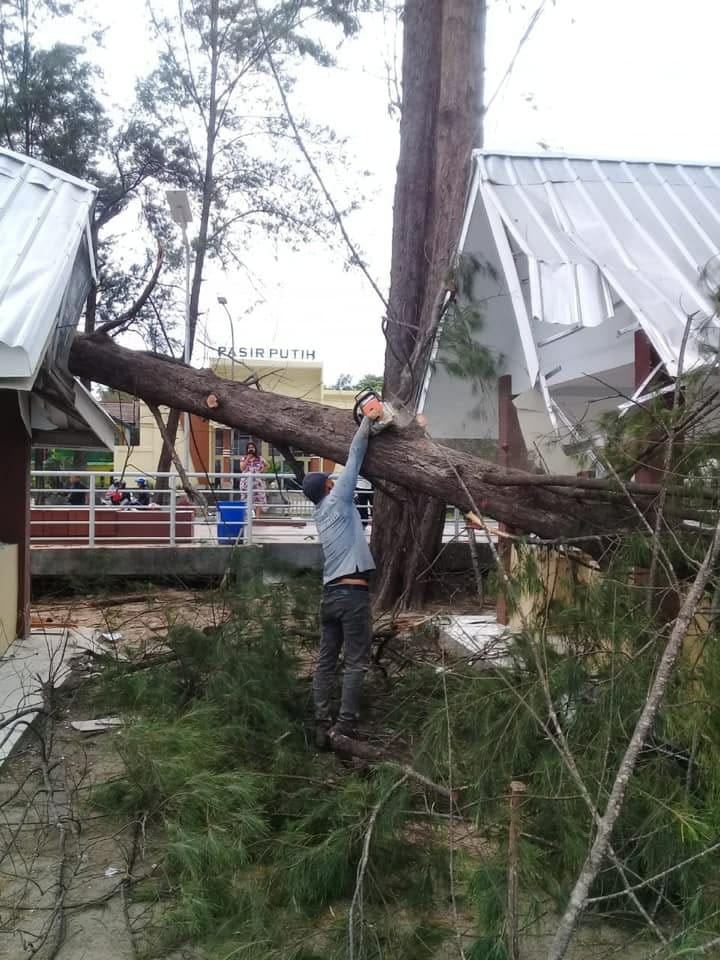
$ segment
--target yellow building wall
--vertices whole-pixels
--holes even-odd
[[[322,403],[342,409],[353,409],[355,401],[356,391],[352,390],[336,390],[327,388],[323,390]]]
[[[119,445],[114,448],[114,473],[131,472],[152,473],[156,471],[162,447],[162,438],[151,412],[145,403],[141,401],[139,414],[140,420],[140,443],[130,449],[125,445]],[[184,434],[183,423],[183,418],[181,418],[176,445],[176,449],[180,454],[183,449]],[[160,408],[163,418],[167,418],[168,408]]]
[[[4,653],[16,637],[17,630],[18,600],[18,546],[14,544],[0,544],[0,656]]]
[[[337,390],[325,388],[323,384],[323,364],[319,362],[303,362],[259,360],[241,361],[222,358],[213,363],[213,370],[219,376],[229,380],[241,381],[253,376],[258,377],[263,390],[280,395],[325,404],[342,409],[351,410],[354,404],[355,391],[349,390]],[[129,451],[126,445],[116,445],[114,452],[114,473],[130,472],[152,473],[156,470],[162,447],[162,438],[149,409],[145,403],[140,403],[140,442]],[[183,444],[183,422],[181,418],[176,445],[177,452],[182,456]],[[210,440],[212,449],[208,451],[208,464],[213,465],[215,458],[212,430]],[[267,445],[263,443],[263,455],[268,455]],[[167,417],[167,409],[162,408],[163,416]]]
[[[245,380],[253,375],[259,379],[262,389],[275,394],[317,402],[323,402],[323,364],[319,362],[300,362],[284,361],[274,362],[261,360],[243,361],[233,361],[222,359],[213,364],[213,370],[218,376],[231,380]]]
[[[574,583],[581,583],[587,585],[598,573],[598,564],[590,557],[581,553],[578,562],[555,550],[524,548],[532,550],[537,564],[539,579],[543,589],[536,593],[523,592],[518,599],[517,608],[510,617],[508,626],[514,631],[521,631],[526,623],[536,622],[541,616],[546,603],[550,601],[563,601],[572,602],[574,594]],[[518,556],[517,548],[512,546],[509,576],[512,581],[515,572],[523,565],[523,559]]]

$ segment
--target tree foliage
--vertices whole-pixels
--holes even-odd
[[[366,374],[353,383],[353,378],[351,374],[347,373],[341,373],[337,378],[330,388],[336,390],[352,390],[356,391],[367,390],[373,390],[378,393],[382,393],[383,379],[382,375],[376,374]]]
[[[348,34],[357,27],[351,3],[302,1],[259,6],[249,0],[226,5],[216,0],[182,0],[178,6],[151,2],[151,18],[159,48],[158,66],[139,87],[139,99],[148,122],[159,125],[165,138],[187,145],[187,163],[176,171],[176,185],[188,190],[195,201],[197,217],[190,318],[192,341],[200,308],[202,275],[206,258],[218,258],[224,266],[244,267],[242,250],[257,229],[300,243],[314,236],[327,236],[328,219],[315,187],[288,144],[288,119],[278,111],[277,92],[270,81],[265,40],[271,49],[284,86],[292,84],[291,63],[299,57],[310,57],[320,64],[331,64],[332,58],[306,25],[320,19],[338,24]],[[317,148],[337,154],[338,145],[331,130],[305,125],[305,131]]]
[[[98,265],[99,287],[92,292],[87,329],[92,329],[97,321],[111,320],[134,301],[153,260],[154,250],[121,256],[116,239],[107,229],[134,201],[146,198],[143,192],[149,182],[173,179],[189,160],[184,145],[162,134],[159,127],[136,115],[110,113],[101,93],[102,70],[89,59],[83,44],[44,43],[56,19],[78,14],[77,6],[44,0],[8,0],[0,5],[0,90],[3,106],[0,115],[0,137],[3,145],[93,183],[99,189],[92,229]],[[165,330],[172,328],[171,298],[161,289],[139,318],[140,328],[146,327],[150,347],[167,351],[169,344],[159,333],[158,308],[166,310]],[[180,263],[170,231],[151,208],[144,204],[140,219],[147,222],[155,239],[166,246],[168,265]]]
[[[94,699],[98,709],[123,710],[129,721],[117,744],[125,765],[123,775],[94,792],[94,804],[127,818],[141,818],[157,842],[158,868],[136,897],[165,905],[155,932],[158,952],[189,941],[202,944],[210,957],[235,955],[267,960],[304,957],[331,960],[347,957],[348,910],[370,816],[397,776],[397,770],[380,768],[363,776],[338,768],[333,758],[309,751],[304,723],[309,694],[308,678],[297,666],[306,653],[300,637],[314,633],[317,625],[317,584],[296,578],[266,586],[256,564],[239,566],[229,594],[215,599],[230,606],[223,625],[203,632],[179,625],[169,627],[166,641],[173,660],[130,673],[120,664],[108,664]],[[397,789],[377,811],[369,852],[366,904],[367,946],[356,957],[407,960],[429,957],[450,932],[446,922],[426,916],[446,888],[446,855],[427,830],[419,843],[404,832],[422,801],[406,789]],[[393,904],[404,902],[402,920]]]
[[[355,383],[354,387],[357,391],[364,390],[372,390],[378,393],[382,393],[383,385],[383,375],[368,373],[363,376]]]
[[[452,291],[442,316],[437,358],[432,362],[432,367],[443,367],[451,377],[468,381],[474,395],[496,377],[498,366],[502,358],[496,355],[482,343],[483,315],[482,306],[476,301],[475,282],[478,277],[492,276],[491,268],[474,258],[463,256],[459,260],[447,287]]]

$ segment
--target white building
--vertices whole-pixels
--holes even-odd
[[[714,294],[720,284],[720,165],[622,161],[547,155],[506,155],[480,150],[474,154],[472,176],[460,245],[463,257],[475,263],[472,296],[482,314],[482,327],[474,336],[495,354],[499,383],[479,387],[449,374],[443,363],[444,340],[441,330],[420,401],[432,436],[469,447],[500,446],[500,459],[509,464],[517,460],[511,420],[518,424],[526,450],[549,471],[575,473],[577,464],[566,456],[591,435],[599,414],[668,387],[668,379],[676,376],[684,333],[690,317],[691,328],[683,363],[684,372],[708,361],[717,349],[718,321]]]

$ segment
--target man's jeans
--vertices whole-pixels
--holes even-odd
[[[353,724],[357,721],[364,676],[368,669],[371,639],[369,590],[348,585],[331,585],[324,588],[320,610],[321,630],[320,654],[314,677],[314,692],[316,719],[321,723],[331,723],[330,706],[338,657],[344,645],[344,669],[341,704],[338,720],[344,723]]]

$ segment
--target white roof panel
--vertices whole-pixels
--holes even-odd
[[[685,360],[687,367],[703,362],[703,344],[717,342],[715,306],[704,283],[703,268],[720,253],[720,166],[711,166],[549,156],[522,156],[482,151],[475,153],[480,185],[476,197],[493,206],[515,244],[527,256],[532,322],[596,327],[613,317],[618,299],[624,301],[644,329],[671,375],[676,373],[681,341],[689,315],[695,318]]]
[[[31,389],[43,360],[47,346],[54,331],[62,300],[70,282],[80,246],[89,224],[89,217],[97,191],[90,185],[32,159],[0,148],[0,380],[12,381],[22,389]]]

